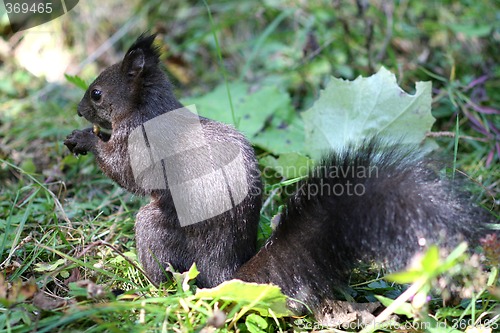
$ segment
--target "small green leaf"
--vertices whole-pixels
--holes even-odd
[[[65,260],[63,259],[59,259],[51,263],[39,263],[35,264],[35,266],[34,270],[38,272],[51,272],[57,269],[57,268],[65,263]]]
[[[422,277],[422,272],[419,270],[408,270],[410,271],[398,272],[386,275],[384,279],[401,284],[406,284],[415,282],[417,280]]]
[[[33,160],[34,159],[28,158],[21,163],[20,168],[26,172],[27,173],[35,173],[36,171],[36,167]]]
[[[430,276],[435,275],[435,271],[438,269],[441,264],[439,255],[439,251],[438,247],[434,246],[430,246],[429,248],[424,255],[421,260],[422,270]]]
[[[256,314],[249,314],[246,319],[245,324],[248,330],[252,333],[265,333],[265,329],[269,326],[266,320],[260,316]]]
[[[190,289],[189,282],[196,278],[199,274],[199,271],[198,271],[195,263],[193,263],[189,270],[186,272],[180,273],[175,270],[170,264],[166,271],[170,271],[177,285],[182,288],[183,291],[187,291]]]
[[[62,278],[67,279],[69,278],[70,274],[67,270],[62,270],[59,274]]]
[[[111,259],[110,260],[109,262],[114,264],[118,264],[126,260],[124,257],[124,256],[128,258],[133,261],[137,261],[137,257],[136,253],[129,251],[123,253],[123,256],[117,256]]]
[[[467,37],[473,38],[474,37],[483,37],[487,36],[493,31],[494,27],[493,25],[484,25],[464,24],[452,24],[449,26],[452,31],[456,33],[461,33]]]
[[[491,271],[488,277],[488,279],[487,286],[491,287],[492,285],[493,287],[495,283],[498,278],[498,269],[497,267],[493,267],[492,266]]]
[[[196,278],[199,274],[199,272],[195,263],[193,263],[189,270],[187,272],[187,278],[188,280],[192,280]]]
[[[385,289],[389,287],[386,281],[382,280],[377,280],[379,281],[374,281],[369,283],[366,287],[372,290],[377,289]]]
[[[85,91],[88,89],[88,85],[83,79],[76,75],[73,76],[68,74],[64,74],[67,81],[71,83]]]
[[[435,316],[439,319],[443,318],[454,317],[459,317],[463,315],[464,314],[464,310],[460,308],[442,307],[444,308],[437,309]]]
[[[410,304],[405,302],[398,307],[393,312],[400,315],[404,315],[410,318],[413,318],[414,316],[413,312],[413,308]],[[379,302],[386,307],[387,307],[395,301],[391,299],[380,295],[375,295],[375,296]]]
[[[88,296],[88,292],[87,288],[79,285],[78,284],[77,282],[70,282],[68,286],[69,288],[69,294],[72,296],[76,297],[80,297],[87,298]]]

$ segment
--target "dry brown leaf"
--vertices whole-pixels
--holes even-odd
[[[67,304],[66,300],[52,297],[41,291],[34,296],[32,303],[38,308],[42,310],[48,311],[56,309],[66,305]]]

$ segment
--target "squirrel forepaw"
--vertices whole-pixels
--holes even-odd
[[[92,128],[90,128],[83,130],[75,130],[69,135],[67,137],[64,143],[73,154],[78,155],[86,155],[90,151],[94,151],[97,143],[97,136],[93,133]]]

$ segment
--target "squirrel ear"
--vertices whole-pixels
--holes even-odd
[[[143,52],[140,48],[129,52],[125,57],[122,64],[122,69],[127,76],[131,78],[135,78],[139,76],[142,72],[144,68],[145,62],[145,57]]]
[[[146,68],[156,68],[159,62],[159,52],[157,47],[153,46],[153,43],[156,36],[155,34],[147,36],[143,33],[128,50],[122,62],[122,71],[130,77],[134,78],[141,74]]]

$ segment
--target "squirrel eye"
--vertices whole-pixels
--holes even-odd
[[[92,100],[96,102],[99,102],[101,100],[102,96],[102,91],[97,89],[93,89],[90,95]]]

